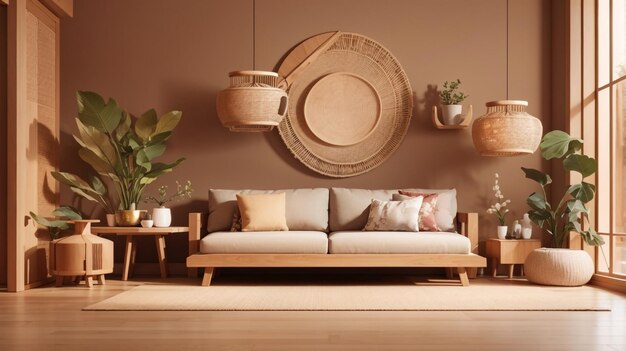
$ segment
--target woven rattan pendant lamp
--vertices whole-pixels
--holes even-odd
[[[507,35],[506,56],[507,60],[506,69],[507,100],[493,101],[486,103],[487,113],[474,121],[472,128],[472,138],[475,147],[482,156],[514,156],[531,154],[535,152],[539,145],[543,131],[541,120],[525,112],[529,102],[520,100],[508,100],[509,92],[509,68],[508,47],[509,37],[508,33],[509,25],[508,17],[509,7],[509,0],[507,0],[506,11],[507,11],[506,30]]]
[[[253,0],[253,70],[229,72],[230,87],[218,93],[216,105],[218,116],[223,126],[234,132],[261,132],[270,131],[281,122],[287,110],[287,93],[278,87],[278,74],[270,71],[255,71],[256,65],[256,1]]]

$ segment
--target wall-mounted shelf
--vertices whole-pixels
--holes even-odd
[[[461,123],[457,125],[445,125],[441,123],[438,117],[438,111],[437,106],[432,106],[432,121],[434,126],[438,129],[449,129],[447,130],[456,129],[463,129],[468,128],[472,120],[473,108],[470,104],[466,113],[462,115],[463,118]]]

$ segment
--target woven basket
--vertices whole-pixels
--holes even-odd
[[[488,109],[486,114],[475,120],[472,127],[472,136],[475,147],[482,156],[513,156],[531,154],[537,149],[541,140],[542,132],[542,125],[540,120],[526,112],[528,102],[524,101],[510,100],[490,101],[486,105]]]
[[[287,110],[287,94],[277,87],[278,79],[278,74],[274,72],[256,71],[237,71],[229,73],[231,86],[219,92],[217,98],[217,112],[222,125],[231,131],[244,132],[261,132],[271,130],[281,122]]]

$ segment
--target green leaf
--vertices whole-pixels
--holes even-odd
[[[150,161],[160,156],[165,152],[166,146],[164,143],[158,143],[160,144],[156,144],[148,146],[141,150],[138,154],[144,154],[148,161]]]
[[[70,173],[53,171],[52,170],[51,175],[58,181],[71,187],[84,188],[89,188],[90,186],[88,183],[79,177]]]
[[[107,190],[105,186],[99,177],[95,176],[91,176],[90,180],[91,182],[92,188],[101,195],[107,194]],[[109,172],[107,175],[110,174]]]
[[[592,228],[590,228],[586,231],[584,231],[580,232],[580,233],[584,240],[588,245],[595,246],[600,246],[605,244],[605,240]]]
[[[151,178],[155,178],[165,173],[169,172],[175,167],[181,163],[185,160],[185,158],[181,158],[176,161],[170,164],[158,163],[153,164],[152,166],[152,170],[148,173],[144,177]]]
[[[111,165],[115,165],[117,161],[117,154],[108,136],[93,127],[85,126],[77,117],[76,122],[81,138],[79,144],[84,147],[89,149],[103,160]],[[79,140],[75,137],[77,141]]]
[[[545,222],[551,218],[551,215],[549,211],[541,210],[532,210],[528,212],[529,216],[529,217],[533,223],[542,228]]]
[[[596,160],[585,155],[576,154],[572,154],[563,160],[563,165],[566,170],[571,171],[575,171],[582,174],[583,178],[591,175],[597,171],[597,164]]]
[[[128,112],[124,111],[123,111],[121,123],[118,126],[115,131],[115,135],[118,141],[123,139],[126,136],[130,129],[132,120],[131,116]]]
[[[49,220],[43,217],[36,215],[33,211],[29,212],[30,216],[33,220],[39,224],[48,228],[58,228],[61,230],[65,230],[69,228],[69,224],[65,221],[59,220]]]
[[[71,187],[69,188],[75,193],[81,196],[90,201],[101,203],[97,198],[98,196],[99,195],[85,188]]]
[[[578,213],[585,212],[585,214],[588,210],[580,200],[574,199],[575,200],[570,200],[567,202],[567,206],[568,212],[573,213]]]
[[[154,134],[158,134],[166,132],[171,132],[178,124],[182,116],[182,111],[170,111],[159,118]]]
[[[538,211],[544,211],[548,210],[549,206],[546,202],[542,195],[536,192],[534,192],[528,197],[527,202],[527,203],[533,210]]]
[[[583,141],[579,138],[572,137],[568,134],[559,130],[555,130],[544,135],[540,144],[540,147],[542,151],[542,156],[547,160],[555,158],[560,158],[578,151],[582,146]]]
[[[162,132],[164,133],[159,133],[154,135],[151,137],[149,142],[148,145],[151,145],[161,143],[165,141],[171,136],[172,132]]]
[[[135,131],[136,135],[140,138],[143,143],[146,143],[155,131],[158,122],[157,117],[156,111],[154,109],[150,109],[140,116],[135,125]]]
[[[78,91],[77,94],[77,98],[79,114],[79,118],[85,125],[93,127],[104,133],[112,134],[119,124],[122,117],[122,111],[117,104],[115,100],[111,99],[105,104],[103,98],[95,92]]]
[[[114,168],[110,165],[104,160],[91,150],[87,148],[81,148],[78,153],[80,158],[87,163],[97,172],[101,174],[106,174],[114,171]]]
[[[592,200],[594,196],[595,192],[595,185],[585,182],[581,182],[583,183],[571,185],[568,189],[567,192],[573,196],[574,198],[579,200],[584,203],[586,203]]]
[[[552,180],[550,176],[538,170],[534,169],[527,168],[521,167],[521,168],[525,174],[526,178],[536,181],[538,183],[543,186],[547,185],[552,183]]]
[[[70,220],[78,220],[82,219],[82,216],[76,209],[69,206],[62,206],[62,207],[55,209],[52,214],[57,217],[66,218]]]

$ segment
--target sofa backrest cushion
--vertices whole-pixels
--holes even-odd
[[[329,221],[329,228],[331,232],[337,231],[362,230],[367,222],[367,218],[369,213],[369,207],[373,198],[382,201],[387,201],[392,200],[392,195],[398,193],[399,189],[385,190],[351,189],[347,188],[330,188]],[[409,188],[401,190],[425,193],[443,193],[450,194],[449,198],[451,212],[456,215],[457,210],[456,189],[434,189]]]
[[[230,230],[232,222],[233,215],[237,207],[236,194],[264,194],[285,193],[286,199],[286,217],[287,225],[290,230],[301,231],[328,231],[328,216],[329,190],[326,188],[304,188],[300,189],[262,190],[209,189],[209,215],[207,223],[207,232],[226,231]]]

